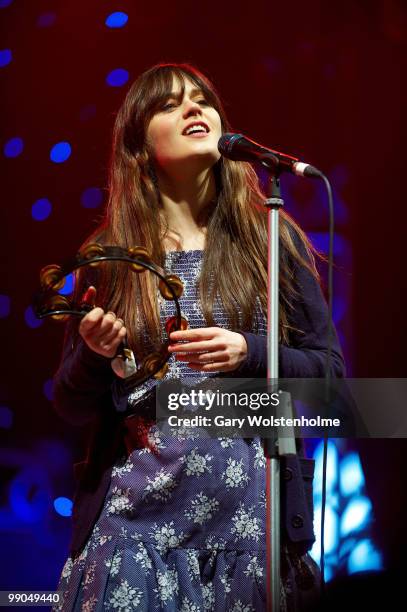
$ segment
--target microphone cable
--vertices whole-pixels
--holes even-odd
[[[334,254],[334,209],[332,189],[329,180],[325,175],[321,173],[321,177],[326,187],[328,198],[329,224],[328,268],[328,319],[327,342],[327,351],[325,365],[325,397],[326,405],[329,406],[330,394],[332,357],[333,329],[333,276]],[[321,504],[320,547],[320,563],[321,579],[320,583],[321,591],[321,599],[325,598],[325,551],[324,542],[325,520],[326,494],[326,479],[327,465],[328,443],[328,431],[326,427],[324,434],[323,443],[322,487]]]

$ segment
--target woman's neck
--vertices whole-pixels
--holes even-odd
[[[216,194],[215,180],[212,170],[207,170],[195,176],[186,178],[180,177],[176,180],[162,175],[157,178],[161,197],[163,215],[168,226],[168,236],[170,243],[165,250],[171,250],[175,248],[180,248],[184,250],[197,249],[203,249],[205,245],[206,228],[209,215],[212,209],[211,203],[215,202]]]

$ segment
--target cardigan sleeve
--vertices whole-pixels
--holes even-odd
[[[328,308],[320,286],[315,277],[305,268],[296,264],[294,272],[297,295],[293,301],[290,317],[290,324],[295,330],[290,333],[290,345],[279,344],[279,374],[281,378],[322,378],[325,374],[325,368],[328,345]],[[267,337],[247,332],[241,332],[246,339],[248,351],[246,360],[239,370],[239,376],[255,376],[262,377],[267,375]],[[342,353],[336,331],[333,329],[332,339],[331,376],[336,377],[343,377],[345,373],[345,367]]]
[[[80,337],[74,343],[72,339],[74,336],[68,327],[65,339],[60,366],[54,378],[54,405],[58,414],[67,421],[75,425],[84,425],[96,418],[107,403],[111,403],[111,387],[114,377],[110,359],[102,356],[91,350]]]

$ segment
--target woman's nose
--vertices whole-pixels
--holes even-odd
[[[202,114],[202,110],[199,104],[196,102],[192,100],[186,100],[184,109],[183,113],[183,117],[186,118],[199,114],[200,115]]]

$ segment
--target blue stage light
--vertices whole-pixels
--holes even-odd
[[[329,245],[329,234],[321,232],[309,232],[308,236],[315,247],[319,251],[325,255],[328,255]],[[344,253],[349,251],[349,242],[342,236],[336,233],[334,243],[334,256],[337,257]]]
[[[2,49],[4,50],[0,50],[0,67],[3,67],[9,64],[12,60],[12,53],[10,49]]]
[[[355,451],[345,456],[340,463],[340,488],[342,496],[348,496],[359,492],[365,484],[365,480],[359,456]]]
[[[26,523],[38,523],[45,517],[50,503],[50,496],[49,483],[47,475],[43,468],[35,465],[30,465],[18,473],[11,483],[9,489],[9,495],[10,505],[14,514],[22,521]]]
[[[9,429],[12,427],[13,419],[13,413],[11,409],[5,406],[0,406],[0,428],[5,429]]]
[[[327,466],[327,472],[326,487],[327,493],[332,492],[336,487],[338,475],[338,451],[333,441],[328,441]],[[321,441],[316,448],[313,456],[316,462],[315,468],[314,485],[314,495],[321,495],[322,491],[322,478],[323,456],[323,442]]]
[[[333,318],[335,325],[339,324],[343,318],[347,310],[348,301],[343,298],[343,297],[339,295],[335,295],[333,305]]]
[[[9,158],[14,158],[18,156],[22,153],[24,146],[23,140],[19,137],[14,137],[6,142],[4,146],[4,155]]]
[[[73,292],[74,286],[74,276],[71,272],[71,274],[66,275],[63,287],[58,291],[59,294],[64,295],[69,295]]]
[[[379,551],[374,546],[370,539],[364,539],[358,543],[351,553],[348,560],[348,570],[349,574],[364,571],[372,571],[376,570],[379,571],[383,569],[382,557]]]
[[[110,72],[106,77],[106,81],[109,86],[115,87],[119,87],[123,85],[128,81],[129,77],[129,72],[124,69],[119,68]]]
[[[352,532],[360,531],[367,526],[371,518],[372,506],[371,502],[366,496],[354,496],[349,502],[342,514],[341,518],[340,533],[343,538]]]
[[[44,383],[43,388],[43,392],[45,396],[49,401],[53,401],[53,388],[54,382],[53,384],[53,379],[49,379]]]
[[[62,163],[66,161],[70,157],[71,153],[71,145],[67,142],[59,142],[53,146],[50,152],[50,159],[55,163]]]
[[[52,209],[52,205],[50,201],[46,198],[41,198],[32,204],[32,209],[31,213],[34,220],[41,221],[47,219],[50,214]]]
[[[11,301],[9,296],[5,295],[0,295],[0,318],[4,318],[8,316],[9,316],[11,307]]]
[[[25,311],[25,321],[26,323],[29,327],[34,329],[39,327],[44,323],[43,319],[38,319],[35,314],[31,306],[29,306]]]
[[[118,12],[111,13],[106,19],[105,24],[107,27],[112,28],[121,28],[126,24],[128,20],[128,16],[126,13],[118,11]]]
[[[56,19],[56,14],[51,12],[48,12],[41,14],[37,19],[36,25],[39,27],[49,27],[53,25],[55,23]]]
[[[325,535],[324,539],[325,551],[327,555],[334,553],[337,549],[339,541],[339,531],[338,527],[339,521],[338,514],[328,502],[325,509]],[[315,504],[314,519],[315,542],[310,552],[311,555],[317,563],[319,563],[321,551],[320,529],[321,521],[321,503]]]
[[[13,0],[0,0],[0,8],[4,8],[7,7],[12,4]]]
[[[55,511],[60,515],[66,517],[70,517],[72,514],[73,501],[68,498],[64,497],[59,497],[55,499],[53,503]]]
[[[95,187],[91,187],[83,191],[81,195],[81,203],[83,207],[88,208],[95,208],[99,207],[102,203],[103,199],[103,193],[101,189]]]

